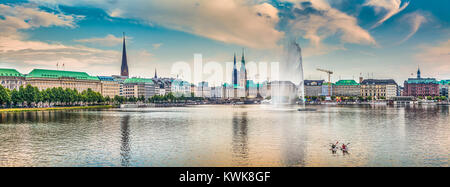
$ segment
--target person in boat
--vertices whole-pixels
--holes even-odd
[[[337,148],[337,144],[340,142],[336,142],[335,144],[331,144],[331,147],[332,153],[336,153]]]
[[[348,151],[348,147],[349,143],[345,144],[342,144],[341,149],[344,153],[347,153]]]

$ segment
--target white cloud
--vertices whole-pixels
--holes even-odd
[[[38,41],[29,41],[21,31],[34,28],[56,26],[71,28],[76,27],[76,21],[83,17],[80,16],[51,13],[41,10],[36,6],[31,4],[15,5],[6,5],[0,4],[0,15],[5,19],[0,19],[0,60],[2,67],[9,67],[16,68],[25,72],[37,67],[44,68],[54,68],[57,62],[64,63],[66,67],[76,70],[94,69],[97,67],[102,66],[101,70],[105,70],[113,62],[120,58],[120,52],[96,49],[79,45],[71,46],[65,45],[58,43],[50,43]]]
[[[38,7],[28,4],[26,6],[20,5],[8,5],[0,4],[0,15],[5,18],[0,20],[0,36],[19,37],[17,32],[21,30],[41,27],[58,26],[68,27],[72,28],[76,26],[75,22],[83,17],[81,16],[58,14],[41,11]]]
[[[310,49],[305,50],[305,54],[308,50],[310,54],[306,55],[319,55],[334,50],[346,49],[341,46],[335,46],[323,44],[323,40],[332,36],[338,35],[342,44],[349,43],[371,45],[376,45],[376,41],[370,34],[370,33],[358,25],[357,19],[330,6],[328,2],[324,0],[285,0],[287,1],[295,3],[295,7],[294,14],[296,14],[296,18],[289,21],[289,26],[294,34],[302,36],[310,41]],[[301,4],[306,2],[310,4]]]
[[[419,30],[420,26],[428,21],[426,17],[421,13],[416,11],[416,12],[411,13],[407,14],[402,18],[402,22],[405,22],[409,24],[411,28],[410,33],[399,43],[402,43],[408,40]]]
[[[430,64],[426,66],[434,66],[439,71],[448,71],[444,73],[450,74],[450,39],[446,41],[433,46],[432,45],[422,46],[418,48],[422,51],[416,55],[417,61],[422,62],[428,63]]]
[[[380,13],[384,11],[384,15],[376,24],[372,26],[372,28],[376,28],[382,24],[387,20],[393,16],[404,10],[409,4],[411,2],[407,1],[402,4],[402,0],[367,0],[365,4],[363,5],[367,6],[371,6],[375,8],[375,12],[379,14]]]
[[[37,0],[32,1],[44,4],[50,4],[81,5],[92,6],[104,9],[111,16],[116,17],[137,19],[142,21],[151,25],[156,24],[161,25],[168,28],[190,33],[226,43],[242,45],[255,48],[271,48],[276,47],[277,43],[285,34],[275,28],[279,19],[277,13],[278,10],[271,5],[265,2],[250,0],[188,0],[178,1],[156,0],[136,0],[118,1],[104,0],[92,1],[82,0],[78,1],[58,0],[49,1]]]
[[[93,38],[74,40],[77,42],[84,43],[88,43],[97,45],[108,46],[108,47],[115,46],[121,44],[122,44],[123,38],[114,36],[115,35],[109,34],[108,35],[102,38]],[[130,40],[130,37],[126,37],[127,41]]]

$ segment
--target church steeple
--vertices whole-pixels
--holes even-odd
[[[237,85],[238,83],[238,74],[237,67],[236,62],[237,64],[236,59],[236,53],[234,53],[234,64],[233,68],[232,81],[233,86]]]
[[[245,68],[245,60],[244,53],[244,49],[242,49],[242,58],[241,62],[243,66],[244,65]]]
[[[420,79],[421,77],[420,67],[418,65],[417,78]]]
[[[155,73],[154,78],[157,79],[157,71],[155,67]]]
[[[129,74],[127,61],[126,48],[125,33],[123,33],[123,48],[122,57],[121,72],[121,76],[124,76],[129,77]]]

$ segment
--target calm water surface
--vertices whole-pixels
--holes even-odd
[[[0,113],[0,166],[445,166],[449,167],[450,153],[450,119],[448,106],[411,107],[361,106],[316,106],[317,112],[298,112],[295,107],[261,106],[201,106],[181,108],[115,109],[99,110],[46,111],[19,113]],[[350,144],[350,153],[344,156],[341,151],[333,155],[327,145],[338,140]]]

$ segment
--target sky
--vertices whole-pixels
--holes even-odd
[[[444,0],[185,0],[181,1],[153,0],[1,0],[0,4],[0,68],[14,68],[25,74],[35,68],[56,69],[56,64],[64,64],[64,70],[83,71],[93,75],[115,75],[120,74],[122,43],[122,33],[126,32],[127,50],[130,75],[140,77],[153,77],[156,68],[159,76],[168,77],[176,77],[170,70],[176,62],[183,61],[193,65],[194,54],[202,54],[204,63],[212,61],[221,63],[232,62],[234,52],[239,59],[244,48],[246,61],[263,62],[283,62],[283,49],[287,41],[296,40],[300,45],[302,50],[305,79],[327,79],[326,75],[315,68],[328,69],[334,71],[332,82],[342,79],[375,78],[393,78],[400,84],[409,77],[414,77],[419,65],[423,77],[433,77],[439,79],[450,79],[450,1]]]

